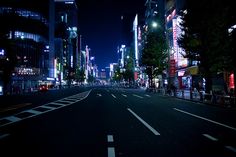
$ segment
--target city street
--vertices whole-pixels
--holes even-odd
[[[177,99],[173,97],[163,96],[135,89],[120,89],[112,88],[99,87],[92,89],[84,89],[76,93],[67,91],[69,94],[63,94],[58,89],[57,99],[46,102],[47,97],[44,98],[45,104],[31,105],[24,109],[18,110],[0,119],[0,139],[1,157],[20,156],[44,156],[57,157],[61,156],[102,157],[165,157],[169,156],[223,157],[236,156],[236,124],[235,119],[236,109],[231,109],[218,107]]]

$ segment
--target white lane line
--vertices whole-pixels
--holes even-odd
[[[115,157],[115,148],[113,147],[108,147],[108,157]]]
[[[127,95],[123,94],[121,94],[122,96],[127,97]]]
[[[209,139],[213,141],[218,141],[218,139],[208,134],[204,134],[202,135]]]
[[[151,96],[147,94],[144,96],[150,97],[151,97]]]
[[[232,129],[232,130],[236,131],[236,128],[229,126],[225,124],[214,121],[213,120],[202,117],[188,112],[175,108],[172,108],[175,110],[179,112],[181,112],[189,115],[203,120],[216,124],[222,126],[226,128]]]
[[[160,135],[160,133],[158,132],[146,122],[134,112],[129,108],[126,109],[132,114],[143,124],[145,125],[143,126],[145,126],[152,132],[153,132],[154,135]]]
[[[13,116],[8,116],[10,117],[6,117],[4,118],[12,122],[16,122],[21,120],[23,119]]]
[[[132,95],[139,98],[144,98],[138,95],[134,94]]]
[[[4,135],[0,135],[0,140],[4,138],[9,136],[11,134],[2,134]]]
[[[103,95],[99,93],[99,94],[96,95],[100,97]]]
[[[112,94],[111,94],[113,98],[116,98],[116,96]]]
[[[113,135],[107,135],[107,141],[110,142],[114,142]]]
[[[224,147],[236,153],[236,148],[235,148],[231,146],[226,146]]]

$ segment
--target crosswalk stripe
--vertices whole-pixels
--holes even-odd
[[[42,112],[34,110],[30,109],[32,110],[28,110],[24,111],[27,112],[32,113],[37,115],[42,113]]]
[[[132,95],[139,98],[144,98],[138,95],[134,94]]]
[[[21,120],[22,119],[14,116],[11,116],[4,118],[12,122],[16,122]]]

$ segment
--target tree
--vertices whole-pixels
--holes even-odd
[[[123,72],[123,76],[124,80],[129,82],[130,83],[134,81],[134,77],[135,65],[134,53],[134,49],[133,48],[129,48],[131,49],[128,49],[127,56],[125,59],[125,71]]]
[[[75,80],[80,83],[84,82],[85,78],[85,70],[83,69],[77,68],[76,71],[75,76]]]
[[[144,46],[144,47],[141,59],[141,65],[145,67],[146,67],[146,72],[148,76],[149,80],[149,86],[153,86],[153,78],[158,75],[162,75],[163,74],[163,70],[166,69],[167,61],[167,50],[168,46],[166,40],[166,39],[161,30],[160,31],[154,32],[150,32],[147,36],[147,40]]]
[[[178,40],[178,44],[184,49],[186,53],[185,57],[189,59],[190,61],[195,60],[199,61],[199,69],[200,75],[206,78],[206,91],[209,92],[212,88],[212,76],[217,73],[222,72],[229,68],[232,62],[231,60],[233,56],[230,55],[231,51],[229,34],[228,33],[228,29],[233,21],[228,17],[231,17],[230,12],[230,5],[222,0],[216,1],[212,0],[208,1],[202,0],[196,1],[186,2],[187,13],[182,12],[182,17],[183,21],[181,25],[184,33]]]
[[[112,79],[115,81],[120,82],[121,81],[123,77],[123,73],[122,73],[120,68],[117,68],[114,73],[114,75]]]
[[[95,79],[95,77],[93,75],[89,74],[88,77],[88,82],[90,83],[94,83]]]

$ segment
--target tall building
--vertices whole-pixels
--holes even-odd
[[[38,81],[43,79],[48,74],[49,60],[49,44],[48,46],[49,18],[48,16],[49,12],[49,5],[47,0],[37,1],[33,3],[29,0],[22,0],[19,4],[19,1],[15,0],[9,1],[0,1],[0,18],[1,22],[0,45],[0,49],[4,52],[0,58],[1,62],[0,73],[0,81],[4,85],[5,90],[10,93],[17,93],[32,90],[32,88],[37,88]],[[8,63],[12,63],[9,66]],[[5,86],[8,83],[9,86]]]
[[[54,78],[57,78],[57,80],[69,79],[70,80],[74,74],[78,65],[80,64],[78,63],[79,57],[79,38],[77,28],[78,23],[77,20],[77,6],[75,0],[55,0],[55,38],[56,38],[55,42],[56,46],[55,52],[54,74]]]
[[[25,91],[34,87],[37,88],[37,85],[42,81],[50,80],[53,84],[64,79],[72,78],[73,75],[78,64],[79,52],[77,29],[77,8],[75,0],[44,0],[38,1],[22,0],[19,4],[19,0],[13,0],[9,1],[0,1],[0,20],[5,22],[1,24],[2,29],[0,35],[0,50],[4,52],[0,56],[1,61],[0,76],[0,86],[3,86],[3,84],[7,79],[11,81],[8,91],[15,91],[15,87],[19,91]],[[3,70],[6,65],[11,62],[13,73],[9,67],[8,70]],[[6,78],[6,76],[10,76],[10,78]]]
[[[181,35],[182,33],[180,23],[182,22],[180,16],[180,12],[184,10],[185,0],[167,0],[165,5],[166,29],[166,36],[168,41],[169,47],[169,53],[170,63],[169,76],[174,84],[179,88],[190,88],[192,85],[192,81],[197,73],[198,72],[197,63],[193,61],[194,62],[189,62],[189,60],[183,56],[185,53],[183,49],[179,47],[177,40]],[[191,71],[191,73],[187,72]]]
[[[148,31],[153,31],[155,28],[152,27],[154,23],[157,24],[159,29],[162,28],[164,28],[165,24],[165,19],[164,17],[165,13],[164,15],[165,11],[164,13],[165,4],[164,1],[166,0],[147,0],[145,4],[146,8],[145,15],[145,23],[147,27]]]

